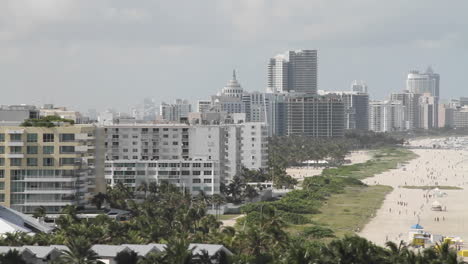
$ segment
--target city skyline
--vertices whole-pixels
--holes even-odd
[[[319,1],[294,1],[285,3],[260,1],[225,1],[202,4],[186,3],[184,10],[176,9],[177,3],[158,3],[147,1],[136,3],[117,1],[102,3],[85,3],[74,1],[48,1],[37,2],[4,1],[0,5],[0,19],[6,23],[0,32],[2,83],[3,91],[9,91],[9,100],[0,100],[1,104],[32,103],[36,104],[53,103],[66,105],[77,110],[115,108],[124,112],[147,97],[155,98],[158,102],[175,100],[182,94],[192,102],[205,98],[221,89],[233,68],[238,69],[238,76],[246,91],[264,91],[267,85],[266,68],[269,58],[284,51],[299,49],[317,49],[319,59],[318,90],[345,90],[354,79],[367,81],[372,99],[384,98],[388,93],[401,91],[405,86],[405,78],[410,69],[424,69],[430,65],[442,76],[442,99],[463,96],[463,63],[454,63],[468,56],[464,46],[467,27],[463,12],[468,4],[457,0],[449,6],[435,1],[421,12],[418,3],[397,1],[382,4],[372,1],[348,4],[323,3]],[[362,11],[359,16],[347,11],[347,7]],[[428,21],[433,21],[435,26],[427,27]],[[318,16],[309,16],[316,9]]]

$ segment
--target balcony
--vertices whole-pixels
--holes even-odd
[[[24,133],[24,129],[19,129],[17,130],[9,130],[8,129],[7,134],[22,134]]]
[[[7,141],[7,146],[12,147],[16,146],[20,146],[20,147],[24,146],[24,142],[22,141],[9,141],[8,143]]]
[[[24,158],[24,154],[20,153],[10,153],[12,154],[7,154],[6,157],[9,158]]]

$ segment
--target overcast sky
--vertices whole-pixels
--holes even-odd
[[[464,0],[248,0],[47,0],[0,0],[0,104],[35,103],[52,103],[82,110],[93,108],[101,110],[109,107],[124,110],[150,96],[159,101],[172,101],[176,98],[186,98],[192,101],[205,98],[221,89],[230,77],[233,68],[238,69],[238,78],[245,89],[264,91],[266,86],[266,66],[269,58],[290,49],[319,49],[319,90],[348,90],[352,80],[361,79],[367,81],[372,98],[383,98],[392,91],[404,89],[406,73],[411,69],[423,70],[430,64],[441,76],[441,97],[446,98],[468,95],[467,79],[468,63],[468,1]]]

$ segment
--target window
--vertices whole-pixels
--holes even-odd
[[[139,151],[137,150],[139,149],[132,149],[132,150],[134,153]]]
[[[38,154],[38,147],[36,146],[27,146],[27,154]]]
[[[27,142],[37,142],[38,140],[38,135],[35,133],[28,133],[27,136]]]
[[[22,164],[21,165],[22,161],[21,163],[22,159],[20,158],[11,158],[10,161],[10,166],[21,166]]]
[[[68,154],[76,152],[75,151],[75,147],[73,146],[60,146],[60,153],[64,154]]]
[[[43,166],[54,166],[54,159],[52,158],[43,158]]]
[[[123,150],[124,153],[127,153],[128,151],[127,147],[126,149],[125,147]]]
[[[21,136],[23,135],[19,134],[10,134],[10,141],[14,141],[17,142],[22,140]]]
[[[164,134],[163,137],[164,138],[168,138],[170,136],[168,134]]]
[[[0,154],[4,154],[5,153],[5,149],[4,146],[0,146]]]
[[[204,163],[204,167],[207,168],[211,168],[212,167],[212,163]]]
[[[37,158],[27,158],[27,166],[38,166],[38,162]]]
[[[201,167],[201,164],[199,163],[193,163],[193,165],[191,166],[196,167]]]
[[[190,175],[190,171],[183,171],[182,170],[181,175],[187,176],[188,175]]]
[[[0,166],[4,166],[5,165],[5,161],[4,158],[0,158]]]
[[[210,171],[204,171],[204,175],[212,175],[212,172]]]
[[[204,181],[202,182],[207,183],[212,183],[212,179],[204,179]]]
[[[65,134],[60,134],[60,142],[71,142],[75,141],[75,134],[71,133],[63,133]]]
[[[43,154],[54,154],[54,146],[43,146]]]
[[[192,183],[201,183],[201,179],[193,179]]]
[[[5,188],[5,183],[4,182],[0,182],[0,190],[4,190]]]
[[[5,194],[1,193],[3,194],[0,194],[0,202],[5,202]]]
[[[63,165],[74,165],[75,161],[75,158],[60,158],[60,163],[61,167]]]
[[[0,142],[4,142],[5,140],[5,134],[4,133],[0,133]]]
[[[193,171],[193,173],[191,174],[196,175],[201,175],[201,171]]]
[[[54,134],[53,134],[45,133],[47,134],[43,134],[43,142],[54,142]]]
[[[0,178],[4,178],[4,170],[0,170]]]
[[[178,143],[179,142],[176,141],[172,142],[172,145],[178,145]]]
[[[190,167],[190,163],[182,163],[182,167]]]
[[[10,147],[10,153],[15,154],[21,154],[22,152],[22,147],[18,146],[14,146]]]

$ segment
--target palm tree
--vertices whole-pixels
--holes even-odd
[[[66,245],[68,248],[68,250],[61,250],[62,255],[60,257],[60,262],[66,264],[98,264],[103,263],[98,260],[98,255],[91,249],[91,245],[82,235],[77,237],[67,239]]]
[[[90,202],[91,202],[91,204],[95,205],[98,210],[100,210],[102,206],[106,199],[106,195],[100,192],[99,193],[93,196]]]
[[[219,211],[220,205],[224,203],[225,202],[225,198],[222,196],[218,194],[213,194],[211,198],[211,202],[214,207],[215,207],[216,212],[216,216],[218,219],[219,215]]]
[[[122,251],[118,253],[114,259],[116,262],[116,264],[137,264],[139,259],[139,258],[137,253],[133,251]]]
[[[43,206],[41,206],[39,207],[34,210],[33,217],[34,217],[38,219],[44,219],[44,218],[46,215],[46,208]]]
[[[167,262],[167,263],[176,264],[188,264],[192,263],[193,257],[193,252],[194,248],[190,249],[188,248],[189,244],[187,240],[183,237],[176,237],[178,238],[171,239],[165,248],[164,257]]]
[[[19,251],[15,250],[10,250],[6,253],[0,255],[0,263],[3,264],[27,264],[25,260],[24,260],[19,252]]]
[[[400,241],[399,245],[391,241],[387,241],[386,245],[389,250],[388,249],[388,254],[389,254],[387,259],[388,263],[395,264],[405,263],[404,262],[408,255],[408,249],[406,245],[403,241]]]

